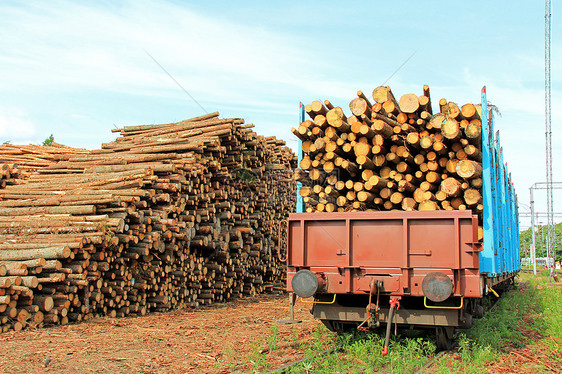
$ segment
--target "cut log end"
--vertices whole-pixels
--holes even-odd
[[[419,100],[417,95],[413,94],[405,94],[400,98],[399,105],[400,109],[402,112],[410,114],[411,113],[415,113],[419,108]]]

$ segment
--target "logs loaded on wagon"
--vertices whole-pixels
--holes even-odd
[[[27,325],[40,326],[45,323],[65,323],[84,320],[101,315],[118,316],[168,310],[183,306],[195,306],[240,296],[283,289],[285,275],[276,253],[277,225],[295,206],[295,184],[291,177],[297,159],[281,140],[256,135],[241,119],[219,119],[216,113],[173,124],[132,126],[117,130],[121,135],[116,141],[102,145],[102,149],[90,151],[55,145],[51,147],[3,145],[0,149],[1,178],[0,201],[0,330],[21,329]]]
[[[303,158],[293,178],[303,183],[299,193],[304,198],[306,212],[326,212],[360,210],[460,210],[469,209],[481,216],[482,210],[481,106],[470,104],[460,106],[453,102],[441,98],[438,111],[432,108],[428,86],[424,86],[422,95],[406,94],[397,99],[389,87],[381,86],[374,89],[370,98],[360,90],[348,105],[352,114],[347,115],[342,108],[333,106],[328,100],[323,102],[315,101],[304,107],[309,118],[292,131],[302,142]]]

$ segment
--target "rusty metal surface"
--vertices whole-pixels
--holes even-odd
[[[294,274],[296,275],[292,278],[291,285],[292,289],[299,297],[303,298],[307,298],[313,296],[317,292],[319,284],[316,274],[308,270],[302,270]]]
[[[453,290],[453,284],[450,278],[441,272],[431,272],[424,277],[422,284],[422,290],[425,296],[432,301],[437,302],[442,302],[446,300],[451,294]]]
[[[288,221],[288,287],[291,291],[291,280],[298,269],[307,269],[320,274],[326,280],[325,293],[368,293],[370,280],[381,281],[383,292],[399,295],[424,296],[421,283],[427,274],[438,271],[446,275],[453,282],[453,296],[482,297],[481,277],[478,266],[478,256],[481,246],[477,241],[477,218],[469,211],[387,211],[383,212],[309,213],[290,214]]]
[[[396,313],[396,322],[399,324],[405,324],[423,326],[459,326],[459,310],[453,310],[415,309],[415,310],[400,308]],[[315,305],[313,312],[313,316],[318,319],[323,319],[340,321],[355,322],[361,323],[367,318],[365,308],[357,307],[346,307],[336,304],[334,305]],[[384,323],[388,321],[389,308],[385,307],[380,309],[379,316],[379,320]]]

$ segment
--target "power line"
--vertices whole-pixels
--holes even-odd
[[[519,216],[522,217],[531,217],[533,214],[533,213],[529,212],[519,212]],[[548,212],[544,212],[539,213],[534,213],[534,214],[535,217],[548,217]],[[562,212],[557,212],[552,214],[555,216],[556,217],[562,217]]]
[[[415,50],[397,69],[383,82],[382,86],[383,86],[400,70],[417,52],[417,50]]]
[[[144,50],[147,55],[171,78],[179,87],[182,91],[188,95],[206,114],[210,113],[204,108],[203,108],[201,104],[183,87],[166,69],[151,55],[148,51]]]

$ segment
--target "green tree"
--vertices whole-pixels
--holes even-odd
[[[52,146],[53,141],[54,143],[54,137],[52,133],[51,135],[44,140],[42,144],[44,146]]]
[[[537,257],[542,257],[546,256],[547,226],[545,225],[537,225],[535,228],[536,254]],[[521,257],[528,257],[530,254],[530,250],[532,242],[532,235],[531,228],[530,228],[520,233],[520,249]],[[556,252],[556,260],[561,262],[562,258],[562,223],[555,224],[554,248]]]

